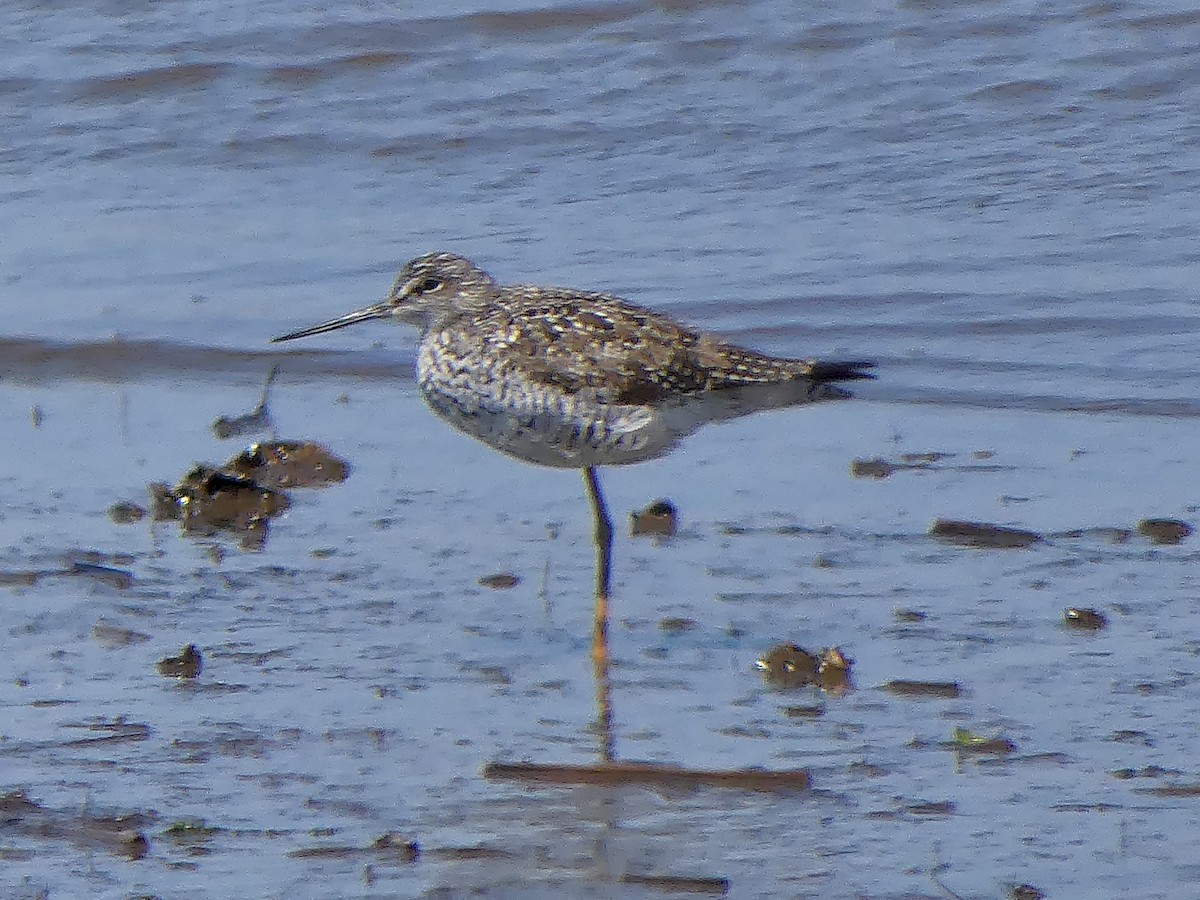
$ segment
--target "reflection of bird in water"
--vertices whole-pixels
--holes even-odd
[[[284,341],[330,331],[371,319],[390,319],[419,328],[421,335],[417,364],[418,387],[428,406],[451,425],[500,451],[530,463],[582,470],[594,517],[598,552],[597,595],[607,597],[612,530],[596,471],[598,466],[636,463],[664,455],[705,423],[766,409],[850,396],[835,383],[871,377],[869,362],[802,360],[769,356],[729,344],[611,295],[536,285],[501,285],[467,259],[448,252],[420,256],[402,267],[385,301],[274,339]]]

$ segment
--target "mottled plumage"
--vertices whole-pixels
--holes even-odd
[[[390,317],[418,328],[422,334],[417,366],[419,390],[431,408],[455,427],[510,455],[535,464],[578,468],[633,463],[660,456],[706,422],[773,407],[849,396],[834,383],[869,377],[867,361],[829,362],[772,357],[732,345],[609,294],[531,285],[502,286],[469,261],[452,253],[419,256],[401,269],[387,298],[381,303],[316,326],[276,338],[277,342],[331,330],[369,319]]]

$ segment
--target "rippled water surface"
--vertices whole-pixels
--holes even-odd
[[[1167,4],[858,3],[253,4],[110,2],[78,8],[12,2],[0,16],[0,460],[2,791],[9,791],[0,841],[5,896],[669,896],[671,885],[636,883],[644,875],[727,880],[729,896],[996,897],[1025,882],[1051,896],[1178,897],[1200,876],[1191,860],[1200,827],[1195,546],[1111,539],[1146,516],[1194,520],[1200,135],[1200,17]],[[413,334],[379,324],[275,349],[268,337],[380,299],[399,263],[430,248],[460,251],[505,280],[609,290],[773,353],[875,357],[881,376],[850,403],[775,412],[705,429],[669,459],[602,473],[618,523],[613,600],[613,730],[618,756],[709,769],[811,769],[814,789],[802,794],[527,786],[480,777],[486,762],[595,763],[601,742],[588,649],[593,555],[579,476],[521,466],[445,428],[422,407],[412,380]],[[115,525],[108,507],[240,449],[211,435],[212,419],[251,410],[270,364],[281,365],[269,407],[279,436],[322,442],[354,467],[346,484],[298,493],[260,551],[180,534],[174,523]],[[840,647],[855,660],[853,692],[772,691],[753,662],[777,642]],[[1027,550],[969,550],[926,536],[936,517],[1008,524],[1048,536]],[[682,533],[665,544],[627,537],[627,513],[662,495],[680,506]],[[953,454],[884,479],[851,478],[852,460],[934,452]],[[162,678],[154,663],[194,642],[206,657],[195,683]],[[911,699],[882,689],[892,679],[959,682],[958,699]],[[949,747],[955,728],[1014,742],[1011,754],[970,754]],[[1062,627],[1064,607],[1099,608],[1110,626],[1094,634]],[[371,845],[389,832],[420,843],[417,861]],[[478,584],[496,572],[521,578],[509,591]]]

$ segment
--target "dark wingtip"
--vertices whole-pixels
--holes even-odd
[[[808,376],[820,382],[834,382],[873,379],[877,377],[870,370],[874,368],[876,364],[872,361],[864,360],[848,360],[844,361],[814,361]]]

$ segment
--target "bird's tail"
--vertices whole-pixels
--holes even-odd
[[[870,370],[875,367],[875,362],[864,360],[847,360],[835,361],[813,360],[808,363],[808,369],[805,375],[815,381],[821,383],[829,383],[867,379],[872,379],[876,377]]]
[[[808,360],[800,380],[808,385],[809,399],[813,401],[845,399],[853,396],[851,392],[841,387],[839,383],[857,380],[874,379],[875,375],[870,370],[875,367],[873,362],[864,360]]]

